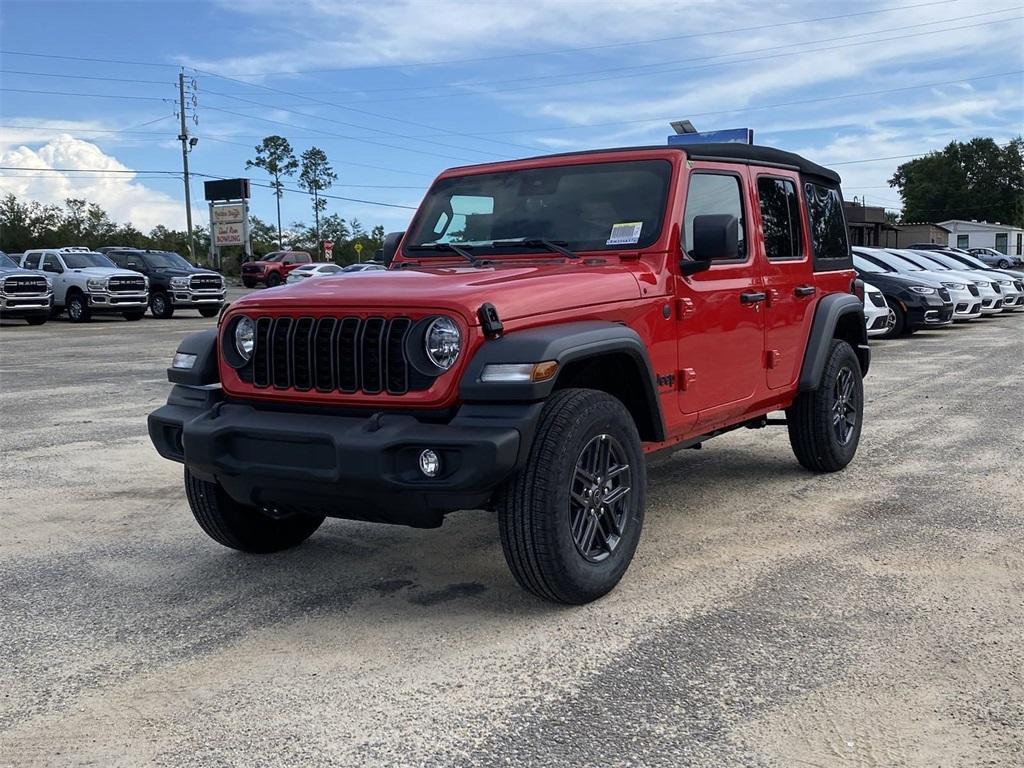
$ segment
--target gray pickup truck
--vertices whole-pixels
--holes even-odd
[[[107,257],[84,248],[58,248],[27,250],[22,260],[22,268],[45,272],[53,284],[53,312],[55,316],[66,310],[71,322],[88,322],[94,314],[120,314],[127,320],[141,320],[148,306],[148,279],[136,272],[116,267]]]

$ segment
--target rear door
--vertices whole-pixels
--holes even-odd
[[[756,239],[762,257],[765,287],[768,296],[765,309],[765,361],[767,386],[772,389],[789,387],[794,383],[799,373],[804,345],[813,315],[814,298],[817,291],[813,279],[808,238],[800,201],[800,181],[797,173],[783,170],[754,170],[758,202],[757,217],[762,236]]]
[[[750,247],[751,209],[753,198],[749,188],[750,175],[746,167],[720,163],[694,161],[688,178],[683,220],[682,246],[688,253],[692,247],[693,221],[696,216],[708,214],[731,214],[739,220],[740,258],[733,261],[716,261],[708,270],[677,279],[677,295],[680,306],[680,334],[678,339],[679,377],[679,407],[685,413],[699,413],[698,422],[707,424],[728,419],[730,415],[744,411],[749,402],[764,391],[763,355],[764,351],[764,289],[757,250]]]

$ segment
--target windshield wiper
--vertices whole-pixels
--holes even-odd
[[[552,252],[560,254],[570,259],[576,259],[580,257],[573,251],[566,247],[567,242],[562,240],[552,240],[541,238],[520,238],[516,239],[497,240],[488,244],[493,247],[508,247],[521,246],[533,248],[542,247],[547,249]]]
[[[423,250],[446,251],[455,253],[464,258],[472,264],[477,264],[477,259],[469,250],[471,246],[458,246],[451,243],[427,243],[429,244],[414,245],[408,246],[408,250]]]

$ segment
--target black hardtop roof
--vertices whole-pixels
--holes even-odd
[[[655,145],[598,149],[539,156],[525,159],[540,159],[546,157],[564,157],[617,152],[664,150],[684,152],[689,158],[697,160],[717,160],[782,167],[798,171],[803,175],[815,177],[836,185],[842,183],[839,174],[832,170],[812,162],[797,154],[771,147],[736,143],[709,143],[689,145]]]

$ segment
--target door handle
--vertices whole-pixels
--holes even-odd
[[[740,301],[744,304],[756,304],[763,301],[767,298],[767,294],[764,292],[745,292],[740,294]]]
[[[814,295],[817,289],[813,286],[797,286],[794,291],[795,295],[799,297],[804,297]]]

